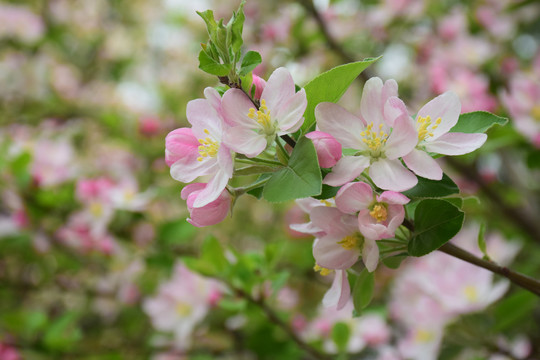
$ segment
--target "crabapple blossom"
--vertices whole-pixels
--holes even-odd
[[[222,100],[225,119],[230,126],[225,132],[225,143],[236,152],[250,157],[254,157],[261,153],[274,141],[275,137],[297,131],[303,123],[303,115],[307,105],[306,94],[304,88],[295,93],[295,86],[292,76],[286,68],[278,68],[272,74],[265,85],[261,95],[259,109],[242,90],[232,88],[226,91]]]
[[[225,125],[223,117],[222,102],[218,92],[212,88],[206,88],[204,92],[206,99],[197,99],[189,102],[186,111],[188,120],[193,128],[179,128],[169,133],[166,138],[166,163],[171,167],[170,171],[173,178],[181,182],[188,183],[201,176],[210,176],[211,178],[206,187],[201,191],[193,202],[193,207],[201,207],[210,203],[219,197],[232,176],[233,168],[233,161],[231,151],[222,141]]]
[[[311,139],[315,147],[320,167],[325,168],[330,168],[334,166],[339,160],[342,156],[342,147],[340,143],[331,135],[320,131],[314,131],[307,134],[306,135],[307,138]]]
[[[227,190],[223,190],[217,199],[201,207],[194,207],[194,204],[199,195],[208,185],[203,183],[195,183],[187,185],[182,191],[181,198],[187,201],[187,205],[191,218],[187,219],[189,223],[197,227],[202,227],[216,224],[224,220],[230,210],[232,198]]]
[[[255,87],[254,99],[256,100],[260,100],[261,98],[262,93],[266,85],[266,81],[260,77],[254,74],[252,74],[253,84]]]
[[[405,164],[416,174],[429,179],[438,180],[442,179],[443,172],[439,165],[427,152],[448,155],[462,155],[474,151],[484,144],[488,135],[481,133],[466,133],[448,132],[457,124],[461,109],[461,105],[458,96],[452,92],[447,92],[438,96],[429,102],[420,109],[416,117],[415,124],[417,143],[416,147],[403,157]]]
[[[404,219],[405,213],[403,206],[410,201],[407,197],[399,193],[391,191],[386,191],[378,195],[373,193],[371,186],[363,182],[347,183],[339,190],[336,196],[336,205],[342,212],[352,214],[358,213],[358,223],[360,232],[365,236],[376,240],[393,237],[396,229],[400,226]]]
[[[304,213],[309,214],[313,208],[321,206],[335,207],[335,199],[330,199],[320,200],[312,198],[296,199],[296,203],[298,206]],[[324,236],[324,231],[312,223],[312,221],[310,221],[306,223],[291,223],[289,226],[291,230],[301,233],[309,234],[317,236]]]
[[[402,191],[412,188],[417,182],[417,177],[402,165],[399,158],[409,153],[415,146],[417,136],[407,114],[405,105],[397,96],[397,83],[393,80],[388,80],[384,84],[380,78],[371,78],[365,83],[360,106],[360,117],[355,116],[336,104],[324,102],[316,106],[315,113],[318,126],[321,131],[331,134],[346,148],[357,150],[355,155],[342,157],[333,168],[331,173],[325,177],[323,183],[333,186],[339,186],[351,181],[360,175],[365,169],[369,168],[369,175],[376,185],[384,190]]]

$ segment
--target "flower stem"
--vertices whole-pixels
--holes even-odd
[[[283,164],[277,161],[264,159],[260,158],[250,158],[246,159],[238,158],[238,157],[234,160],[241,163],[252,164],[250,165],[257,164],[262,164],[279,166],[283,167]]]
[[[280,151],[287,161],[287,163],[290,157],[288,153],[281,142],[279,138],[276,138],[275,141],[277,145],[278,151]]]

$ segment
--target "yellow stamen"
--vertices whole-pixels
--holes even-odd
[[[331,207],[332,205],[329,201],[325,200],[321,200],[319,201],[327,207]]]
[[[425,117],[419,117],[417,120],[418,136],[418,140],[420,141],[425,140],[426,137],[434,136],[432,130],[434,130],[439,126],[442,121],[440,117],[436,119],[434,123],[433,124],[431,118],[429,115]]]
[[[380,128],[378,132],[372,130],[374,125],[372,121],[366,128],[365,130],[359,134],[363,137],[361,142],[364,142],[372,152],[376,153],[372,155],[379,155],[380,147],[385,144],[387,139],[388,135],[383,129],[383,124],[379,124],[378,128]]]
[[[432,341],[434,337],[434,334],[431,332],[424,330],[421,329],[417,331],[415,338],[417,342],[426,343]]]
[[[472,302],[476,302],[478,299],[478,292],[476,288],[472,285],[467,285],[463,290],[464,293],[468,301]]]
[[[360,247],[363,240],[363,238],[360,234],[356,233],[356,234],[346,236],[340,241],[336,243],[341,244],[343,248],[347,250],[352,250]]]
[[[178,303],[176,306],[176,312],[181,316],[188,316],[192,311],[192,309],[190,305],[183,303]]]
[[[218,142],[209,137],[207,137],[203,139],[198,139],[199,143],[201,144],[198,148],[199,154],[201,156],[197,158],[197,161],[203,161],[204,158],[209,157],[216,157],[218,153],[220,145]],[[203,129],[204,133],[209,134],[210,134],[208,130],[209,129]]]
[[[387,214],[387,209],[385,205],[380,203],[378,203],[374,205],[372,209],[369,213],[377,222],[382,222],[387,220],[388,212]]]
[[[315,272],[321,272],[319,273],[323,276],[326,276],[330,274],[333,270],[331,269],[324,268],[316,264],[313,269],[314,269]]]
[[[261,99],[261,104],[259,110],[257,110],[254,108],[250,108],[247,116],[251,119],[257,121],[264,129],[265,133],[269,134],[274,134],[275,130],[274,125],[275,125],[270,115],[270,110],[267,108],[265,99]]]

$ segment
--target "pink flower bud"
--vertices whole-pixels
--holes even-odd
[[[266,81],[260,77],[254,74],[252,74],[252,83],[255,87],[255,91],[254,98],[257,100],[259,100],[266,85]]]
[[[330,168],[334,166],[341,158],[342,154],[342,145],[331,135],[327,133],[319,131],[314,131],[307,134],[306,137],[312,140],[316,150],[320,166],[323,168]]]
[[[231,205],[231,196],[227,190],[223,190],[219,197],[215,200],[201,207],[194,207],[193,205],[197,197],[208,184],[202,183],[194,183],[188,185],[181,191],[181,198],[187,201],[187,205],[191,218],[187,219],[189,223],[197,227],[201,227],[214,225],[224,220],[227,215]]]

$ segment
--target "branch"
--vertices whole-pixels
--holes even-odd
[[[446,243],[438,250],[474,265],[481,267],[506,278],[515,284],[533,293],[538,296],[540,296],[540,281],[533,278],[514,271],[506,267],[501,266],[493,262],[484,260],[461,248],[451,243]]]
[[[237,294],[262,310],[270,321],[282,329],[297,345],[314,359],[319,360],[332,360],[332,357],[321,352],[302,340],[289,325],[282,320],[273,309],[266,304],[263,299],[256,299],[245,291],[239,288],[237,288],[226,282],[227,285]]]
[[[520,228],[530,236],[535,241],[540,242],[540,230],[539,223],[535,217],[531,217],[529,213],[518,207],[514,207],[507,204],[505,202],[489,185],[484,182],[477,170],[474,166],[467,165],[449,157],[445,158],[446,162],[459,172],[462,176],[478,185],[483,194],[495,205],[494,208],[498,210],[503,216],[511,221],[516,226]]]

